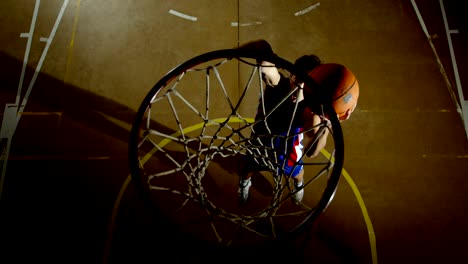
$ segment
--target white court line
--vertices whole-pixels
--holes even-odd
[[[6,172],[7,164],[9,158],[9,154],[11,147],[12,138],[11,137],[4,139],[0,139],[1,140],[7,140],[6,145],[5,152],[4,150],[5,155],[4,155],[2,164],[0,164],[2,168],[1,176],[0,181],[0,199],[1,199],[3,192],[4,185]]]
[[[465,100],[463,103],[464,105],[463,109],[464,123],[467,135],[468,138],[468,101]]]
[[[298,16],[303,15],[311,11],[312,10],[313,10],[320,6],[320,3],[317,3],[317,4],[310,6],[304,9],[294,13],[295,16]]]
[[[197,21],[198,18],[193,16],[188,15],[174,10],[172,9],[170,9],[169,12],[171,14],[185,19],[193,21]]]
[[[257,25],[261,25],[263,23],[260,21],[253,21],[255,22],[240,23],[240,24],[237,22],[231,22],[231,26],[234,27],[238,27],[238,26],[242,27],[251,26]]]
[[[451,37],[445,10],[443,2],[443,0],[439,0],[440,7],[442,12],[443,20],[445,28],[448,44],[451,57],[452,65],[458,93],[461,104],[461,109],[465,130],[467,136],[468,138],[468,116],[464,113],[468,112],[465,109],[466,106],[460,78],[456,59]]]
[[[11,137],[13,130],[14,132],[14,127],[16,119],[18,108],[19,107],[15,104],[6,104],[4,109],[3,116],[2,124],[0,128],[0,138],[7,138]]]
[[[411,0],[412,6],[413,4],[413,9],[415,10],[418,20],[419,21],[421,26],[423,30],[423,31],[428,39],[430,39],[430,35],[429,34],[426,26],[417,6],[417,3],[416,5],[415,0]]]
[[[18,105],[20,101],[21,92],[25,75],[26,68],[28,61],[31,45],[34,31],[38,13],[39,6],[40,4],[40,0],[36,0],[32,19],[30,27],[29,33],[22,33],[21,32],[20,37],[24,38],[27,37],[28,39],[25,53],[23,61],[23,65],[17,92],[16,103],[14,104]]]
[[[4,183],[6,175],[6,170],[9,157],[10,148],[11,148],[12,137],[16,128],[17,124],[14,116],[10,117],[8,116],[12,115],[7,113],[7,109],[18,111],[18,105],[20,101],[22,87],[24,81],[25,73],[29,57],[32,41],[33,35],[35,28],[37,17],[40,4],[40,0],[36,0],[32,18],[29,31],[28,33],[21,33],[19,38],[28,38],[25,52],[23,60],[23,64],[17,92],[16,101],[14,105],[13,103],[14,108],[6,105],[5,114],[3,118],[2,125],[2,136],[6,136],[8,137],[0,139],[1,140],[7,140],[6,145],[6,150],[2,153],[3,157],[3,164],[1,165],[2,169],[0,177],[0,200],[2,195]],[[8,130],[6,133],[6,129]]]
[[[53,40],[66,8],[68,6],[69,0],[64,0],[63,4],[59,13],[47,42],[37,66],[34,74],[27,91],[20,106],[19,111],[19,112],[23,112],[29,98],[29,96],[37,78],[39,73],[40,72],[44,61],[47,55],[50,46]],[[17,120],[16,126],[20,120],[21,116],[18,113]]]
[[[7,143],[3,166],[2,167],[2,172],[0,180],[0,199],[3,192],[3,185],[6,174],[7,160],[8,162],[12,138],[22,115],[20,113],[24,112],[24,109],[27,103],[29,96],[44,62],[45,58],[47,55],[48,51],[62,18],[66,8],[68,6],[69,0],[64,0],[63,4],[52,30],[50,35],[47,39],[47,43],[44,49],[28,88],[21,104],[16,114],[16,121],[8,121],[9,125],[9,131],[10,135],[7,139]],[[36,2],[31,25],[30,30],[28,34],[28,42],[23,63],[23,67],[19,85],[18,90],[15,107],[17,108],[19,103],[21,94],[21,90],[23,83],[25,70],[27,65],[27,61],[29,57],[31,43],[36,21],[39,7],[40,3],[40,0],[36,0]],[[20,36],[26,36],[23,32]]]
[[[0,148],[6,139],[6,145],[5,149],[0,149],[0,168],[2,168],[0,182],[0,200],[2,195],[6,172],[7,163],[9,159],[9,154],[11,146],[12,136],[14,129],[17,111],[18,108],[16,104],[6,104],[5,107],[4,114],[2,122],[2,125],[0,129]]]
[[[41,37],[40,40],[40,42],[48,42],[48,38],[44,37]]]
[[[426,26],[424,20],[421,15],[418,8],[416,3],[415,0],[411,0],[412,5],[415,12],[417,16],[422,29],[430,45],[433,52],[438,65],[440,71],[443,77],[447,87],[449,93],[451,97],[453,102],[457,108],[457,110],[463,118],[463,112],[461,104],[459,104],[454,90],[453,89],[452,85],[448,78],[447,74],[438,54],[436,49],[433,43]]]

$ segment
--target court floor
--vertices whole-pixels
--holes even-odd
[[[350,1],[331,0],[323,1],[192,1],[56,0],[5,0],[1,2],[0,17],[0,103],[3,108],[0,146],[2,150],[1,221],[2,258],[8,263],[21,263],[29,260],[66,263],[149,263],[170,261],[175,263],[284,261],[294,259],[294,245],[284,248],[260,247],[249,252],[226,251],[203,246],[197,238],[173,231],[159,213],[146,206],[129,177],[128,152],[129,133],[138,107],[152,86],[172,68],[197,55],[214,50],[232,48],[251,40],[267,39],[280,57],[292,61],[304,54],[316,54],[324,61],[344,64],[354,72],[360,83],[359,105],[350,120],[342,123],[345,145],[344,171],[335,197],[304,245],[305,263],[457,263],[467,258],[468,213],[468,143],[462,115],[464,106],[462,83],[467,68],[464,64],[466,26],[448,12],[455,51],[460,59],[458,74],[453,69],[452,56],[437,1],[372,1],[368,0]],[[198,98],[202,86],[194,85],[191,97]],[[422,27],[422,17],[433,44],[427,38]],[[447,11],[453,11],[453,1],[442,1],[447,3]],[[235,181],[225,181],[230,188]]]

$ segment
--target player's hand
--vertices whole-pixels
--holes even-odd
[[[321,120],[322,123],[326,126],[330,128],[331,128],[331,121],[327,118],[323,116],[320,116]]]
[[[238,47],[239,50],[243,50],[248,52],[252,54],[253,56],[257,57],[257,61],[266,61],[270,58],[277,55],[273,52],[271,45],[265,40],[262,39],[249,42]]]

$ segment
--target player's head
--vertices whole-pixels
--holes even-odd
[[[347,120],[356,108],[359,95],[359,85],[355,76],[348,68],[342,65],[333,63],[327,63],[325,64],[321,64],[313,69],[309,74],[309,75],[315,82],[321,90],[320,92],[328,99],[325,100],[331,100],[333,106],[340,120]]]
[[[308,74],[309,73],[319,65],[322,63],[319,57],[315,55],[309,54],[311,55],[306,55],[302,56],[295,61],[294,65],[297,72],[299,72]],[[303,88],[304,84],[304,81],[296,75],[292,75],[290,79],[291,88],[292,87],[294,87],[298,86],[302,88]],[[298,95],[294,95],[290,98],[292,98],[293,102],[295,102]],[[302,93],[302,90],[298,92]]]
[[[305,55],[297,59],[294,64],[296,68],[296,70],[301,71],[305,73],[309,73],[322,63],[322,62],[318,56],[314,55],[310,54],[312,55]]]

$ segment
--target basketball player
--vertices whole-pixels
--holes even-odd
[[[274,138],[273,146],[277,154],[278,174],[294,178],[294,192],[292,196],[296,203],[302,201],[304,194],[304,169],[300,162],[303,155],[303,151],[307,150],[306,156],[315,157],[326,144],[329,130],[325,129],[319,130],[319,124],[325,122],[327,126],[332,128],[327,116],[323,115],[315,106],[304,102],[304,89],[311,89],[308,87],[304,87],[304,83],[295,76],[288,78],[282,75],[272,62],[260,60],[262,76],[266,86],[264,93],[264,107],[260,102],[255,120],[262,120],[265,114],[274,109],[265,122],[260,122],[255,125],[253,136],[273,134],[283,136]],[[310,75],[317,83],[327,84],[325,88],[330,90],[327,94],[332,96],[333,104],[340,121],[348,120],[356,106],[359,93],[359,88],[356,81],[349,87],[343,88],[339,81],[329,80],[335,77],[332,73],[347,68],[337,64],[322,64],[321,60],[315,55],[305,55],[295,61],[295,68]],[[241,205],[247,201],[251,184],[251,177],[254,172],[268,170],[263,162],[249,156],[245,170],[240,179],[238,194]],[[274,54],[269,43],[263,39],[245,44],[238,48],[254,52],[261,58],[267,58]],[[279,104],[295,87],[301,87],[293,94],[284,102]],[[258,138],[262,141],[268,141],[261,144],[268,146],[272,144],[268,137]],[[292,135],[286,145],[284,138]],[[290,122],[293,115],[295,116],[290,128]],[[283,148],[289,146],[287,150]],[[354,75],[348,70],[349,74]]]

